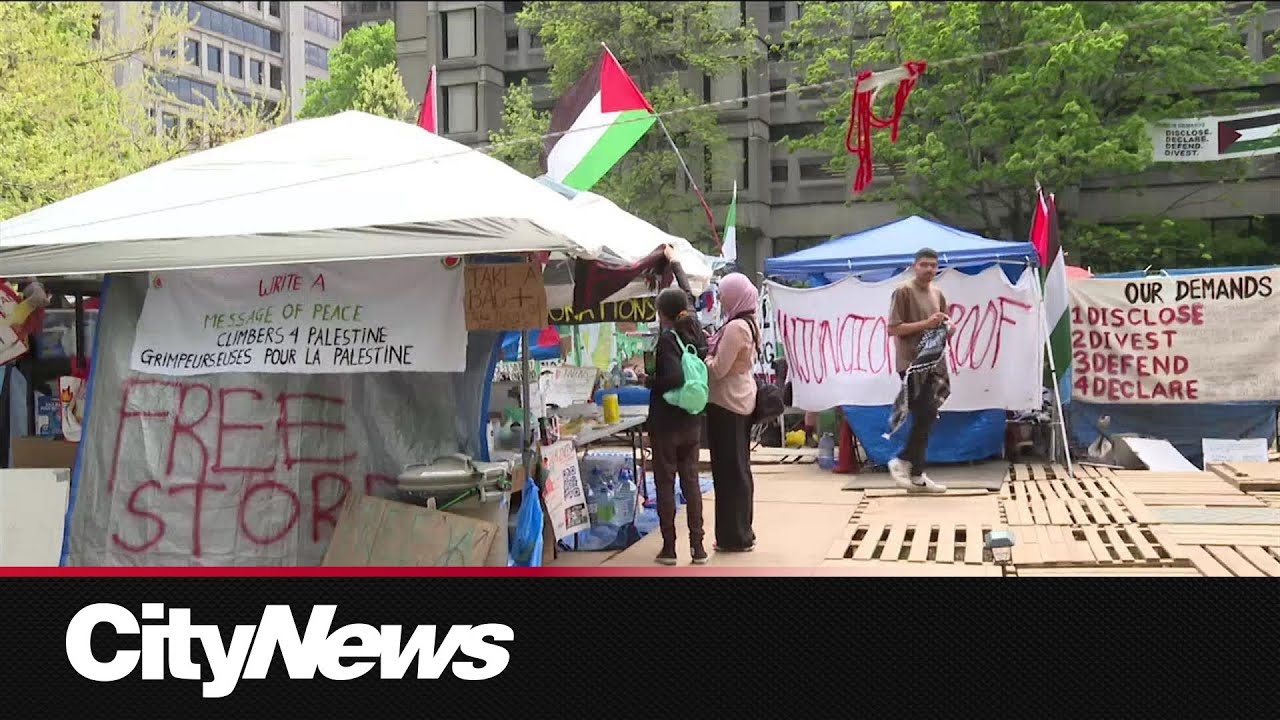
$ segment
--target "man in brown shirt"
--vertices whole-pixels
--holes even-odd
[[[896,340],[896,369],[905,382],[924,384],[918,387],[908,386],[912,424],[906,444],[900,454],[889,463],[889,470],[898,485],[911,492],[945,493],[946,488],[931,481],[924,473],[929,436],[938,416],[933,385],[939,376],[948,378],[945,356],[933,370],[906,378],[906,372],[916,357],[921,339],[926,331],[942,326],[947,320],[947,303],[941,291],[932,284],[938,270],[938,257],[935,251],[927,248],[917,251],[912,269],[914,277],[893,292],[887,330]],[[948,330],[948,337],[955,331],[953,327]]]

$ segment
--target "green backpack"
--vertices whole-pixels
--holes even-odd
[[[707,367],[705,363],[698,355],[697,348],[684,342],[673,330],[672,333],[683,351],[681,360],[684,382],[681,387],[667,391],[663,396],[664,400],[692,415],[697,415],[703,412],[708,402],[709,393]]]

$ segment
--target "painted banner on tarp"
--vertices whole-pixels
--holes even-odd
[[[91,409],[82,433],[75,504],[71,521],[70,565],[319,565],[346,499],[354,493],[395,497],[396,476],[407,466],[458,452],[480,457],[481,398],[490,382],[489,365],[499,334],[488,330],[471,333],[465,349],[466,373],[401,373],[297,374],[230,372],[188,377],[164,377],[130,371],[130,357],[148,287],[146,274],[112,276],[104,296],[94,361]]]
[[[1144,278],[1139,280],[1090,278],[1071,284],[1072,366],[1073,398],[1086,402],[1127,404],[1218,403],[1280,400],[1280,361],[1276,360],[1280,339],[1280,316],[1277,312],[1276,294],[1280,289],[1280,270]]]
[[[1271,109],[1227,116],[1169,120],[1154,124],[1148,129],[1153,145],[1155,162],[1203,162],[1280,153],[1280,107]]]
[[[447,268],[436,259],[420,258],[300,265],[163,272],[152,274],[131,357],[132,370],[156,375],[187,376],[232,372],[310,374],[385,372],[458,372],[465,367],[466,333],[463,309],[464,275],[460,268]]]
[[[909,278],[904,274],[879,282],[867,282],[851,277],[821,288],[799,289],[768,283],[794,394],[794,406],[808,411],[820,411],[843,405],[879,406],[891,404],[902,386],[895,363],[894,340],[887,332],[887,322],[893,290]],[[992,267],[972,276],[953,270],[943,271],[935,281],[949,303],[947,312],[956,328],[945,357],[952,378],[951,395],[943,411],[966,411],[1001,408],[1014,411],[1038,408],[1042,405],[1040,383],[1043,354],[1043,325],[1031,273],[1024,271],[1016,284],[1011,284],[1000,267]]]

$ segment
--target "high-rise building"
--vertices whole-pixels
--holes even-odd
[[[293,120],[302,105],[307,80],[328,77],[328,54],[341,38],[341,2],[187,2],[187,15],[192,24],[180,43],[182,66],[174,73],[161,79],[163,86],[181,102],[177,105],[155,108],[157,128],[172,127],[180,123],[184,105],[195,105],[217,97],[217,88],[221,85],[245,102],[261,98],[270,108],[287,101],[286,120]],[[119,19],[121,2],[105,2],[106,15]],[[165,5],[180,11],[183,2],[152,2],[153,8]]]
[[[379,24],[393,19],[395,2],[385,1],[347,1],[342,3],[342,31],[344,35],[357,27],[370,24]]]
[[[900,218],[899,208],[888,202],[859,202],[849,205],[851,178],[832,175],[823,168],[829,157],[813,152],[790,152],[778,143],[784,138],[808,134],[825,103],[821,98],[791,92],[748,101],[720,112],[720,124],[726,133],[736,171],[730,177],[713,177],[702,187],[722,220],[735,178],[738,185],[738,241],[741,264],[762,270],[763,260]],[[472,146],[487,141],[489,132],[500,129],[504,88],[527,77],[532,85],[546,84],[548,65],[536,32],[518,27],[514,19],[523,2],[399,2],[394,4],[399,71],[414,102],[422,98],[430,65],[438,66],[442,134]],[[1280,220],[1274,199],[1280,196],[1280,156],[1259,157],[1248,180],[1225,186],[1206,182],[1191,172],[1160,169],[1138,178],[1141,187],[1133,188],[1135,178],[1124,178],[1125,189],[1118,188],[1119,180],[1093,180],[1076,191],[1058,193],[1058,207],[1084,220],[1106,223],[1141,214],[1208,219],[1225,233],[1252,232],[1267,235],[1275,246],[1280,246]],[[727,78],[686,77],[686,85],[710,102],[784,89],[797,80],[793,65],[770,58],[758,71]],[[802,10],[798,2],[740,2],[741,17],[751,17],[762,36],[776,40]],[[1280,27],[1280,3],[1266,3],[1270,9],[1262,24],[1246,35],[1247,46],[1258,61],[1275,52],[1263,39]],[[1259,108],[1280,105],[1280,77],[1271,76],[1255,89],[1260,95]],[[535,106],[548,109],[555,101],[546,87],[535,88]],[[887,171],[877,168],[876,184],[890,181]],[[690,165],[700,165],[703,158],[689,157]],[[877,144],[889,140],[877,134]]]

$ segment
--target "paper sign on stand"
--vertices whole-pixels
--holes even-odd
[[[542,267],[536,262],[495,264],[467,264],[465,271],[465,317],[467,330],[524,330],[544,327],[547,323],[548,309]]]
[[[574,444],[569,441],[560,441],[543,449],[543,465],[545,472],[543,495],[546,508],[557,541],[576,533],[591,528],[585,492],[580,474],[577,454]]]
[[[330,265],[291,265],[152,273],[137,327],[130,366],[134,371],[156,375],[183,376],[230,373],[332,374],[382,372],[463,372],[466,365],[466,333],[460,311],[463,298],[463,273],[443,266],[435,259],[425,258],[334,263]]]
[[[578,367],[561,365],[556,367],[550,372],[543,375],[541,379],[543,400],[548,404],[563,408],[586,402],[590,397],[598,375],[598,369],[590,367]]]
[[[1264,438],[1236,439],[1224,439],[1202,438],[1203,466],[1207,470],[1209,465],[1229,463],[1268,463],[1268,441]]]

